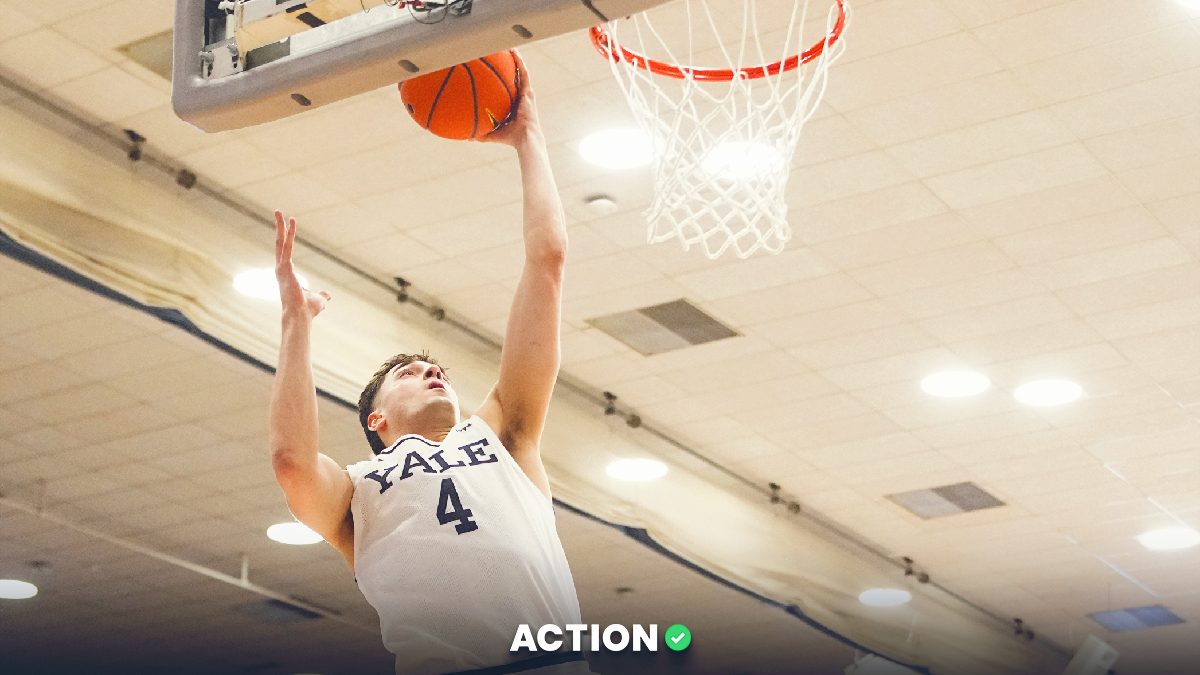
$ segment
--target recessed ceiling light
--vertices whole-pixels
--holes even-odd
[[[37,587],[30,583],[24,581],[9,579],[0,579],[0,598],[7,599],[24,599],[32,597],[36,595],[38,591]]]
[[[267,530],[267,535],[270,539],[282,543],[294,545],[305,545],[317,543],[324,540],[321,536],[300,522],[288,522],[272,525]]]
[[[912,597],[908,591],[897,589],[874,588],[863,592],[859,596],[860,602],[867,605],[877,607],[890,607],[902,605],[908,603]]]
[[[624,169],[640,167],[650,164],[653,160],[654,155],[652,143],[647,134],[639,129],[622,127],[594,132],[583,139],[579,147],[579,151],[583,158],[594,165],[612,169]]]
[[[1076,400],[1082,395],[1083,391],[1080,385],[1071,381],[1058,379],[1050,379],[1029,382],[1018,387],[1014,392],[1014,396],[1018,401],[1027,405],[1042,407],[1060,405]]]
[[[648,481],[658,479],[667,473],[668,468],[664,463],[650,459],[625,459],[615,461],[608,465],[606,471],[608,475],[619,480],[630,481]]]
[[[701,161],[701,168],[710,175],[733,180],[746,180],[779,168],[783,156],[769,145],[758,142],[732,141],[717,145],[708,151]]]
[[[274,269],[264,268],[246,270],[236,275],[233,282],[235,289],[245,295],[259,299],[278,302],[280,298],[278,285]],[[303,288],[308,288],[308,282],[302,275],[296,275]]]
[[[1200,532],[1184,527],[1176,527],[1155,530],[1137,536],[1134,538],[1147,549],[1164,551],[1169,550],[1179,550],[1200,545]]]
[[[985,391],[990,385],[990,380],[985,376],[977,372],[965,370],[956,370],[939,372],[928,376],[921,381],[921,389],[927,393],[935,396],[952,398],[972,396]]]

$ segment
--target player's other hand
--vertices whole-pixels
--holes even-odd
[[[276,246],[276,276],[280,292],[280,296],[285,316],[299,312],[310,320],[318,315],[325,307],[331,296],[325,291],[313,292],[303,288],[296,275],[292,259],[292,254],[296,231],[296,220],[292,218],[286,220],[282,212],[277,210],[275,216],[277,233]]]
[[[517,107],[515,113],[510,114],[506,122],[494,131],[473,140],[505,144],[515,147],[521,142],[527,139],[530,131],[540,131],[540,124],[537,117],[537,112],[527,67],[516,49],[509,50],[514,58],[517,69],[516,85],[517,89]]]

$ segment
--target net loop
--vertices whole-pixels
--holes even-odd
[[[678,237],[685,250],[698,244],[710,259],[731,251],[742,259],[760,250],[778,254],[792,235],[787,218],[786,187],[790,165],[803,125],[813,114],[827,86],[828,68],[844,51],[843,33],[851,16],[846,0],[834,0],[824,22],[824,38],[801,52],[809,0],[795,0],[774,62],[770,61],[759,30],[758,0],[687,0],[590,30],[593,43],[612,68],[640,127],[648,136],[654,152],[654,198],[647,212],[649,242],[654,243]],[[696,53],[724,58],[728,68],[695,66]],[[732,37],[720,27],[735,24],[729,5],[740,5],[741,34]],[[687,38],[670,40],[663,36],[683,26]],[[649,57],[650,49],[662,54],[662,58]],[[752,58],[760,65],[742,65]]]

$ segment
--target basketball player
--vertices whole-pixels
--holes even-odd
[[[517,152],[523,185],[525,262],[509,316],[497,382],[475,415],[460,421],[458,398],[445,371],[429,355],[400,355],[386,362],[369,383],[360,400],[360,419],[376,457],[344,468],[318,451],[317,407],[310,358],[310,325],[331,297],[300,288],[291,260],[296,224],[277,211],[277,274],[283,306],[282,344],[269,415],[274,470],[293,514],[344,554],[366,599],[378,610],[384,643],[396,656],[396,673],[407,675],[529,673],[561,675],[589,672],[579,652],[510,654],[518,625],[580,624],[580,612],[571,574],[556,531],[548,479],[539,454],[539,441],[559,367],[561,285],[567,244],[564,220],[524,64],[517,55],[519,103],[513,120],[483,139],[512,146]]]

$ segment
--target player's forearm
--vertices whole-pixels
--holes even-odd
[[[273,461],[277,469],[303,467],[316,464],[319,434],[317,416],[317,402],[311,364],[311,318],[285,312],[284,318],[279,362],[273,387],[270,409],[270,439]]]
[[[540,128],[532,127],[515,143],[520,165],[523,185],[524,221],[523,228],[527,262],[561,265],[565,258],[567,247],[567,238],[563,211],[549,162],[544,139]]]

